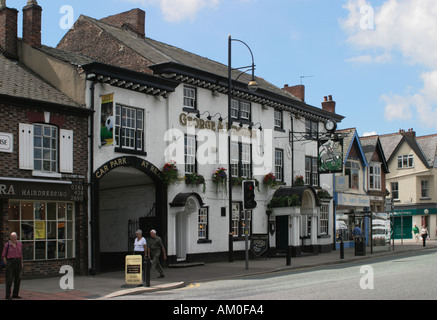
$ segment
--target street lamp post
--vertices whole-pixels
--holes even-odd
[[[232,222],[232,207],[233,203],[232,198],[232,179],[231,156],[231,131],[233,122],[231,113],[232,111],[232,70],[238,70],[245,69],[252,70],[252,78],[248,85],[248,89],[253,92],[257,90],[259,86],[255,79],[254,73],[255,69],[254,59],[252,51],[248,45],[242,41],[237,39],[233,39],[229,35],[228,44],[228,129],[228,194],[229,204],[228,202],[229,212],[229,225],[231,228]],[[232,69],[232,41],[240,42],[246,46],[250,52],[252,59],[252,65],[250,66]],[[229,231],[229,262],[233,262],[233,233]],[[246,250],[246,271],[248,268],[248,244],[247,221],[247,216],[246,218],[245,228]],[[242,74],[245,72],[243,70]]]

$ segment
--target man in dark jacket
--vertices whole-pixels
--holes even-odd
[[[151,230],[150,233],[151,238],[149,241],[148,245],[148,249],[149,255],[151,259],[152,269],[157,270],[160,274],[158,278],[162,278],[164,277],[164,273],[159,259],[160,259],[161,252],[162,252],[164,260],[166,260],[166,255],[164,246],[160,237],[158,236],[157,235],[155,230]]]

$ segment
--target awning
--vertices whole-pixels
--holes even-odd
[[[187,202],[188,198],[193,197],[195,197],[198,201],[200,206],[202,206],[205,204],[199,194],[195,193],[179,193],[179,194],[175,196],[175,197],[170,205],[172,207],[185,207]]]
[[[276,198],[287,197],[291,196],[296,195],[298,196],[301,203],[302,203],[304,193],[307,191],[313,193],[314,197],[316,200],[315,206],[321,206],[320,199],[318,198],[316,190],[313,187],[309,186],[297,186],[295,187],[282,187],[277,190],[273,195],[272,199]]]

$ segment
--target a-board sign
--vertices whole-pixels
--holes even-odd
[[[138,285],[143,283],[142,274],[142,256],[140,255],[127,255],[125,261],[125,278],[126,284],[133,285]]]
[[[254,255],[258,257],[262,256],[262,255],[268,251],[269,238],[268,234],[252,234],[251,237],[251,243],[250,248]]]

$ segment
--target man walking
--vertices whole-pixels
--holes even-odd
[[[151,230],[150,233],[151,238],[149,242],[148,249],[149,255],[152,261],[152,267],[153,269],[158,271],[159,273],[160,274],[158,278],[164,278],[164,273],[161,265],[159,260],[160,258],[161,252],[162,252],[164,260],[166,260],[166,255],[164,247],[161,238],[157,235],[155,230]]]
[[[22,243],[17,241],[17,235],[14,231],[10,236],[10,241],[5,244],[2,254],[3,261],[6,266],[5,270],[6,290],[6,299],[11,300],[11,293],[12,283],[14,283],[14,288],[12,298],[19,298],[19,291],[21,279],[21,274],[23,266],[22,249]]]

